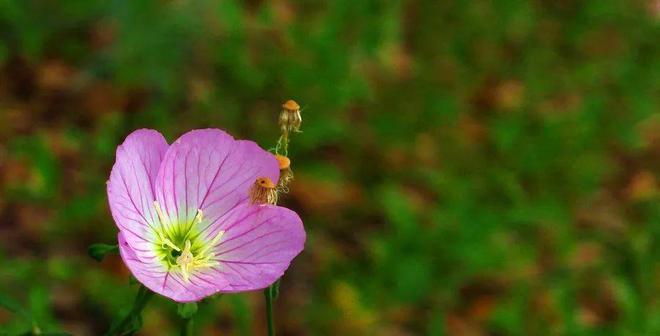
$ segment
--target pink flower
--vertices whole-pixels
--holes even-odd
[[[270,205],[255,205],[249,202],[248,192],[256,179],[265,177],[277,182],[279,175],[278,163],[273,155],[265,151],[252,141],[237,140],[219,129],[193,130],[183,135],[171,145],[155,130],[142,129],[131,133],[117,149],[116,158],[107,187],[110,208],[115,222],[119,229],[118,238],[121,256],[135,278],[151,290],[179,302],[191,302],[219,292],[223,293],[247,291],[265,288],[281,277],[293,258],[302,251],[306,235],[300,218],[295,212],[282,207]]]

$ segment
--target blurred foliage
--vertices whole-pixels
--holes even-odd
[[[277,139],[279,103],[293,97],[303,106],[303,132],[294,138],[290,152],[296,177],[283,203],[301,214],[308,232],[308,244],[284,277],[275,309],[278,330],[284,335],[660,335],[660,201],[660,29],[660,3],[654,0],[552,1],[317,1],[156,0],[22,1],[0,0],[0,335],[33,331],[101,335],[138,291],[118,256],[108,256],[99,264],[85,252],[92,242],[116,242],[116,230],[107,207],[105,183],[114,159],[114,149],[132,129],[147,127],[160,130],[170,141],[192,128],[219,127],[270,148]],[[200,304],[195,325],[204,336],[265,334],[264,300],[260,292],[207,299]],[[143,335],[175,334],[180,320],[176,305],[158,297],[145,308]]]

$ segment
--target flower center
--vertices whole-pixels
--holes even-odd
[[[191,275],[196,270],[213,266],[218,264],[213,248],[219,243],[225,231],[219,231],[213,239],[204,238],[201,232],[197,230],[204,219],[202,210],[198,208],[197,213],[192,222],[183,223],[173,222],[169,220],[164,215],[158,203],[154,201],[154,205],[160,221],[160,226],[156,226],[152,228],[156,237],[155,249],[158,257],[169,270],[180,272],[184,281],[188,282]]]

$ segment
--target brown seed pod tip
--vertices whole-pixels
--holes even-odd
[[[263,188],[269,189],[273,189],[277,186],[267,177],[261,177],[256,180],[255,184]]]
[[[257,178],[254,184],[249,191],[249,199],[252,204],[277,204],[277,191],[276,186],[272,181],[272,180],[266,177]]]
[[[294,111],[299,110],[300,108],[299,104],[293,100],[287,100],[282,106],[285,110]]]
[[[281,155],[275,155],[275,157],[277,160],[279,165],[279,169],[282,170],[289,168],[291,162],[289,158],[285,156]]]

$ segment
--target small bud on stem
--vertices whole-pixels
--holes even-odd
[[[290,159],[288,157],[281,155],[274,155],[278,161],[280,170],[280,178],[278,182],[277,187],[278,192],[287,193],[289,190],[288,185],[293,179],[293,173],[290,167],[291,163]]]
[[[281,170],[288,169],[290,166],[291,161],[290,160],[288,157],[281,155],[278,154],[274,156],[277,160],[279,165],[279,169]]]
[[[288,152],[289,134],[295,132],[299,134],[302,121],[299,104],[292,100],[287,100],[282,106],[279,118],[279,125],[282,132],[275,149],[276,155],[281,148],[286,156]]]
[[[299,104],[292,100],[289,100],[282,105],[282,110],[280,114],[279,124],[281,128],[283,134],[285,133],[300,132],[300,128],[302,120],[301,117]]]
[[[279,192],[288,192],[288,184],[293,180],[293,173],[291,169],[291,161],[288,157],[289,134],[295,132],[299,134],[302,121],[299,104],[292,100],[288,100],[282,106],[282,110],[279,117],[279,123],[281,134],[274,150],[276,160],[277,159],[280,171],[280,177],[275,186],[270,179],[264,177],[258,178],[255,182],[250,191],[250,199],[253,204],[276,204]],[[268,330],[269,335],[274,335],[274,322],[272,304],[279,290],[279,279],[276,283],[270,286],[265,290],[266,298]]]
[[[250,202],[253,204],[269,204],[273,205],[277,203],[277,192],[276,185],[267,177],[261,177],[256,179],[254,183],[249,192]]]

